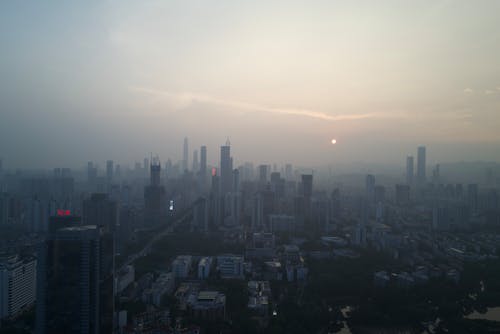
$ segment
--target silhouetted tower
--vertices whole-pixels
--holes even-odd
[[[113,165],[114,164],[112,160],[108,160],[106,163],[106,173],[107,181],[110,182],[112,181],[113,177],[114,168]]]
[[[161,168],[161,164],[158,158],[154,158],[156,159],[152,159],[150,167],[150,185],[156,187],[160,186],[161,180],[160,182]]]
[[[375,182],[375,178],[374,175],[370,174],[368,174],[367,176],[366,174],[365,185],[365,193],[369,202],[373,201],[374,199]]]
[[[38,245],[36,321],[36,333],[112,333],[113,301],[113,263],[112,240],[102,233],[101,229],[94,225],[62,228],[50,234]]]
[[[206,146],[201,146],[200,151],[200,168],[199,172],[200,178],[200,183],[204,186],[206,185],[207,169],[207,150]]]
[[[313,188],[313,175],[311,174],[302,174],[301,176],[302,182],[303,196],[308,200],[310,200],[312,196]]]
[[[198,152],[199,151],[195,150],[194,149],[193,154],[192,169],[193,173],[197,173],[199,169]]]
[[[417,161],[417,182],[420,184],[424,184],[426,180],[426,147],[424,146],[420,146],[419,148],[418,146]]]
[[[188,171],[188,153],[189,155],[188,148],[188,138],[186,137],[184,138],[183,149],[183,153],[182,168],[182,172],[185,172],[187,169]]]
[[[414,171],[414,160],[413,156],[408,156],[406,160],[406,182],[409,186],[410,185],[413,183]]]
[[[230,143],[228,138],[225,145],[221,146],[220,161],[220,181],[221,185],[220,187],[221,197],[232,190],[232,170],[233,172],[232,164],[232,160],[230,154]]]
[[[267,183],[268,166],[266,165],[259,165],[259,183],[262,185]]]

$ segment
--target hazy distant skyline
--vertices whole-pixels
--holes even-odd
[[[81,166],[83,161],[113,159],[131,164],[152,152],[176,162],[182,158],[182,141],[189,136],[191,152],[205,143],[208,147],[209,164],[217,164],[220,147],[229,136],[236,162],[285,163],[313,165],[356,161],[403,164],[408,153],[416,156],[416,146],[427,145],[429,163],[465,160],[500,160],[500,27],[498,23],[499,1],[329,1],[116,1],[55,2],[5,1],[0,3],[0,152],[7,166]],[[331,146],[331,138],[337,138],[337,145]]]

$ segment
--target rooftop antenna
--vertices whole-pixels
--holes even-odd
[[[229,137],[227,137],[226,144],[226,146],[230,146],[230,142]]]

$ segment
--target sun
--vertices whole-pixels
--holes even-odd
[[[334,146],[337,142],[337,140],[336,139],[332,139],[331,142]]]

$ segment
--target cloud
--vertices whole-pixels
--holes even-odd
[[[277,108],[256,104],[233,100],[219,98],[204,94],[186,92],[176,93],[141,87],[131,87],[132,91],[152,96],[156,100],[160,98],[168,100],[169,105],[177,110],[184,108],[195,102],[207,103],[230,108],[246,111],[255,111],[279,114],[292,115],[320,119],[328,121],[358,120],[377,117],[389,117],[390,115],[386,113],[368,113],[346,114],[341,114],[333,115],[323,112],[305,109],[291,108]]]
[[[465,88],[463,91],[463,93],[468,95],[474,93],[474,90],[470,88]]]

